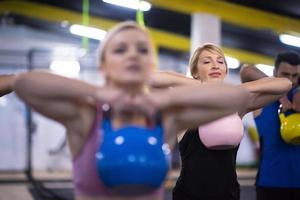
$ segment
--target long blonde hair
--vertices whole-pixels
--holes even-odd
[[[225,56],[222,50],[217,46],[213,44],[204,44],[204,45],[197,48],[193,53],[193,54],[190,59],[189,64],[190,70],[193,77],[193,78],[198,79],[197,72],[197,66],[200,54],[204,51],[215,52],[217,53],[224,58],[224,62],[227,69],[227,63],[225,59]]]

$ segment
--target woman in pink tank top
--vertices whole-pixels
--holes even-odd
[[[119,24],[108,32],[105,39],[101,43],[99,58],[100,68],[106,79],[106,84],[102,87],[89,84],[79,80],[71,79],[44,72],[35,71],[19,75],[15,83],[14,88],[19,97],[38,112],[63,124],[67,131],[67,137],[73,160],[74,184],[75,196],[77,200],[142,200],[163,200],[163,186],[155,191],[146,195],[129,197],[116,194],[105,186],[97,174],[95,160],[95,154],[102,140],[102,131],[98,128],[103,118],[102,112],[98,109],[101,105],[109,103],[114,110],[112,122],[114,128],[119,128],[127,124],[131,124],[139,126],[147,126],[146,116],[158,110],[162,113],[162,125],[164,129],[165,138],[170,142],[175,141],[176,133],[191,126],[199,125],[236,112],[247,102],[249,93],[244,89],[223,84],[186,86],[173,90],[163,89],[153,92],[147,88],[149,78],[152,74],[155,64],[152,43],[146,29],[133,22],[125,22]]]

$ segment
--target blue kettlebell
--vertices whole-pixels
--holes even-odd
[[[169,167],[169,158],[170,150],[167,144],[164,143],[163,134],[163,129],[160,120],[155,123],[155,127],[149,128],[132,125],[127,125],[117,130],[113,130],[111,120],[111,114],[110,109],[103,110],[103,117],[102,124],[98,127],[102,129],[103,135],[103,140],[96,154],[96,163],[99,176],[103,183],[115,193],[123,195],[140,195],[152,192],[160,187],[166,178]]]

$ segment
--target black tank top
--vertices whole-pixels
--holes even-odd
[[[173,190],[173,200],[239,200],[240,191],[239,184],[237,180],[236,169],[236,157],[238,148],[227,150],[210,150],[205,147],[199,138],[198,129],[189,129],[179,143],[179,149],[182,163],[180,175],[178,179],[175,187]]]

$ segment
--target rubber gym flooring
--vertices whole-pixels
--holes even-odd
[[[8,173],[0,173],[0,200],[56,200],[73,200],[73,191],[70,172],[65,173],[50,173],[50,175],[47,173],[41,173],[34,176],[39,178],[43,183],[43,187],[39,182],[35,184],[35,188],[34,190],[32,184],[29,184],[24,174]],[[241,200],[255,200],[255,195],[254,182],[256,171],[254,170],[238,170],[239,183],[241,184]],[[178,175],[178,171],[172,171],[165,185],[166,190],[165,196],[165,200],[171,200],[171,189],[175,182]]]

